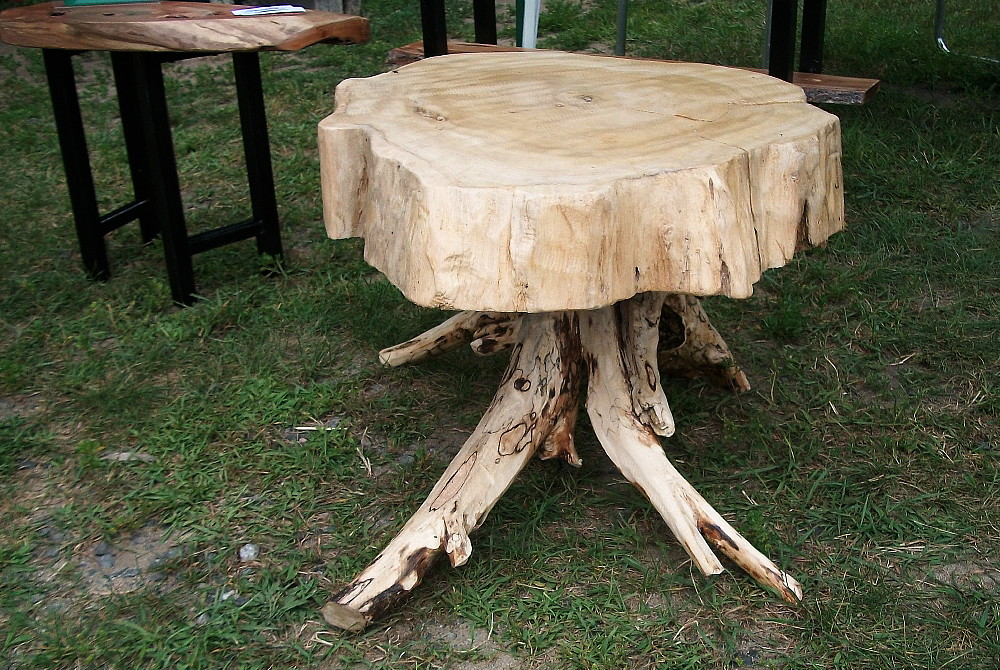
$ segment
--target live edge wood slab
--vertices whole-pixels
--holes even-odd
[[[818,73],[794,72],[792,82],[804,90],[807,102],[814,103],[861,105],[867,103],[880,87],[880,81],[875,79],[842,76]],[[424,58],[423,41],[417,41],[392,49],[387,56],[387,63],[393,66],[401,66]],[[453,41],[448,41],[447,46],[448,54],[523,51],[521,47]],[[748,68],[739,68],[759,73],[766,73],[766,69]],[[677,62],[667,60],[663,62]]]
[[[457,566],[471,557],[471,534],[533,455],[579,463],[572,436],[581,398],[603,447],[624,475],[648,497],[703,574],[722,573],[721,553],[787,600],[801,599],[801,586],[754,547],[711,507],[669,462],[658,440],[674,433],[674,421],[660,382],[660,373],[700,374],[733,391],[750,386],[701,306],[698,295],[749,296],[762,271],[785,264],[796,252],[821,244],[844,225],[838,118],[809,105],[799,87],[757,73],[699,64],[624,60],[551,52],[452,55],[428,59],[373,78],[344,81],[336,91],[336,111],[319,126],[324,214],[330,237],[364,237],[366,258],[417,304],[462,311],[435,329],[380,354],[384,363],[399,365],[467,343],[482,354],[509,349],[511,361],[485,416],[420,508],[370,566],[331,598],[323,615],[334,626],[358,630],[409,594],[442,551]]]
[[[165,2],[68,7],[47,3],[5,10],[0,15],[0,40],[16,46],[85,50],[173,52],[219,52],[273,50],[294,51],[319,42],[356,43],[367,41],[369,34],[368,22],[365,18],[319,11],[265,16],[233,16],[234,5],[163,1]]]

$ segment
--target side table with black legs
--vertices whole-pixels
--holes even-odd
[[[365,18],[310,10],[299,13],[237,16],[232,12],[240,6],[171,1],[154,3],[66,7],[54,2],[0,11],[0,40],[13,45],[42,48],[67,182],[84,268],[93,279],[106,280],[111,276],[104,237],[113,230],[138,219],[144,243],[161,235],[173,301],[187,305],[196,299],[192,256],[231,243],[255,237],[259,253],[279,257],[282,250],[258,53],[263,50],[294,51],[319,42],[356,43],[368,40],[368,22]],[[251,206],[250,218],[192,235],[187,232],[172,139],[162,69],[163,63],[222,53],[232,55]],[[134,199],[103,215],[98,206],[76,85],[72,56],[88,50],[110,51]]]

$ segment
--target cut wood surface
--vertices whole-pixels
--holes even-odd
[[[366,258],[417,304],[452,309],[517,312],[599,308],[647,291],[746,297],[764,270],[785,264],[798,249],[820,244],[844,226],[839,119],[806,103],[801,88],[762,74],[703,64],[639,61],[543,51],[452,55],[424,60],[372,78],[347,80],[337,87],[335,113],[322,121],[319,128],[325,221],[331,237],[364,237]]]
[[[82,50],[189,52],[216,52],[270,50],[295,50],[323,41],[354,43],[367,41],[369,35],[368,22],[366,18],[311,10],[303,13],[256,16],[234,16],[230,11],[239,6],[209,3],[164,1],[164,2],[68,7],[47,3],[10,9],[0,12],[0,40],[17,46]]]
[[[820,73],[794,72],[792,82],[803,89],[808,102],[815,103],[861,105],[867,103],[880,87],[880,81],[876,79],[843,76]],[[387,63],[397,67],[424,59],[423,41],[417,41],[392,49],[387,55]],[[523,51],[521,47],[454,41],[448,41],[448,54]],[[766,70],[757,68],[739,68],[765,74]],[[678,62],[667,59],[654,59],[666,62]]]

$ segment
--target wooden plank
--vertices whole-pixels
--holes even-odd
[[[807,101],[811,103],[844,104],[863,105],[879,90],[880,80],[800,72],[794,72],[793,83],[801,87],[805,92]],[[418,41],[390,50],[386,60],[392,66],[397,67],[423,59],[423,43]],[[523,51],[519,47],[451,41],[447,44],[449,53],[474,53]],[[738,68],[765,74],[766,70],[757,68]],[[662,59],[642,59],[646,60],[662,60],[666,62],[679,62]]]
[[[0,40],[18,46],[61,49],[160,52],[217,52],[271,50],[297,50],[321,41],[355,43],[367,41],[369,33],[368,20],[361,17],[309,10],[303,13],[242,17],[232,15],[233,5],[208,3],[163,1],[165,2],[72,7],[58,6],[51,2],[0,11]]]

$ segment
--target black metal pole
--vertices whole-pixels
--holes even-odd
[[[153,190],[154,212],[159,222],[172,298],[178,304],[189,305],[195,301],[195,288],[192,259],[189,247],[166,100],[163,78],[161,56],[153,53],[135,53],[137,78],[140,88],[139,103],[147,151],[151,152],[150,168]]]
[[[627,20],[628,0],[618,0],[617,8],[616,31],[616,40],[615,55],[624,57],[626,49],[627,29]]]
[[[253,216],[259,227],[256,237],[258,252],[280,258],[282,251],[278,214],[261,77],[258,52],[233,52],[232,56],[248,178]]]
[[[106,280],[111,277],[89,158],[72,61],[73,51],[53,49],[43,49],[43,56],[63,163],[83,264],[89,276],[99,280]]]
[[[473,0],[475,42],[483,44],[497,44],[497,31],[496,8],[495,0]]]
[[[822,72],[824,47],[825,23],[827,0],[803,0],[801,35],[799,61],[799,70],[803,72],[818,73]]]
[[[143,243],[149,243],[159,232],[159,224],[152,212],[151,200],[153,189],[151,182],[150,152],[146,151],[143,142],[143,121],[139,114],[141,104],[139,99],[140,91],[139,75],[135,59],[123,52],[111,52],[111,57],[123,134],[132,181],[135,204],[135,211],[139,212],[139,223]]]
[[[767,61],[766,65],[769,75],[788,81],[793,81],[795,47],[798,0],[769,0],[769,15],[767,35]]]
[[[424,53],[425,57],[444,55],[448,53],[447,46],[447,33],[445,17],[445,0],[420,0]]]

